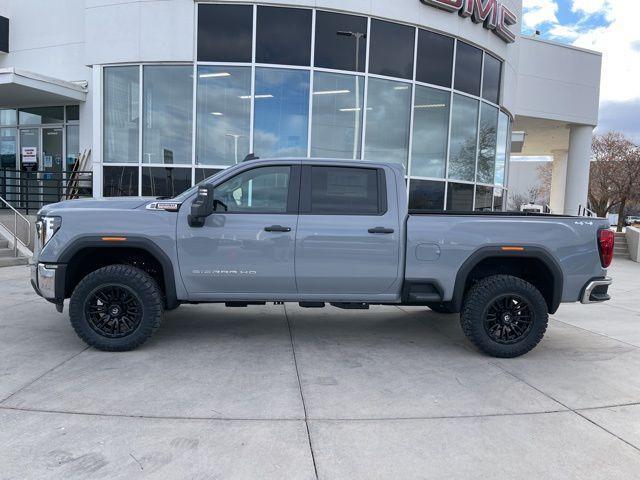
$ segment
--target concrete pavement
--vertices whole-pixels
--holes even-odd
[[[425,308],[374,307],[369,311],[309,310],[293,305],[227,309],[217,305],[185,306],[167,314],[158,334],[137,352],[107,353],[87,348],[72,332],[66,312],[62,315],[31,291],[26,267],[0,268],[0,479],[46,478],[333,479],[496,478],[627,479],[640,477],[640,265],[617,258],[611,272],[616,281],[612,290],[614,301],[599,306],[562,305],[540,346],[524,358],[502,361],[481,355],[462,336],[456,316],[438,315]]]

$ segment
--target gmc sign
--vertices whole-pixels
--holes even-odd
[[[515,14],[504,5],[496,0],[419,0],[424,4],[429,5],[450,12],[457,12],[462,18],[470,18],[476,24],[482,23],[486,29],[492,30],[497,36],[507,43],[515,43],[516,37],[509,27],[517,24],[518,19]]]

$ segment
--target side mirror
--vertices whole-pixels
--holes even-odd
[[[214,194],[214,187],[208,183],[199,187],[197,196],[191,206],[191,212],[188,218],[188,222],[191,227],[202,227],[204,224],[207,217],[213,213],[215,209]]]

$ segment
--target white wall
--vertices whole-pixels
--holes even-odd
[[[548,119],[595,126],[598,120],[599,98],[602,56],[598,53],[521,36],[518,40],[520,53],[517,83],[516,115]]]

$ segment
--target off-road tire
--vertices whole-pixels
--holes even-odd
[[[508,275],[495,275],[480,280],[469,290],[464,299],[460,320],[463,331],[472,343],[482,351],[491,356],[499,358],[512,358],[521,356],[532,350],[542,339],[546,331],[548,323],[548,309],[546,301],[538,289],[531,284],[520,278]],[[532,319],[531,327],[525,335],[514,343],[508,344],[500,343],[490,336],[485,327],[485,321],[490,306],[498,299],[505,295],[514,295],[523,299],[528,305]]]
[[[71,324],[78,336],[89,345],[104,351],[127,351],[135,349],[147,341],[160,326],[163,315],[163,301],[162,294],[155,280],[145,272],[135,267],[128,265],[111,265],[97,270],[89,274],[80,281],[73,292],[70,300],[69,313]],[[136,328],[125,336],[114,338],[102,335],[91,326],[86,313],[86,306],[92,293],[103,286],[114,286],[126,288],[133,293],[141,308],[141,317]]]

